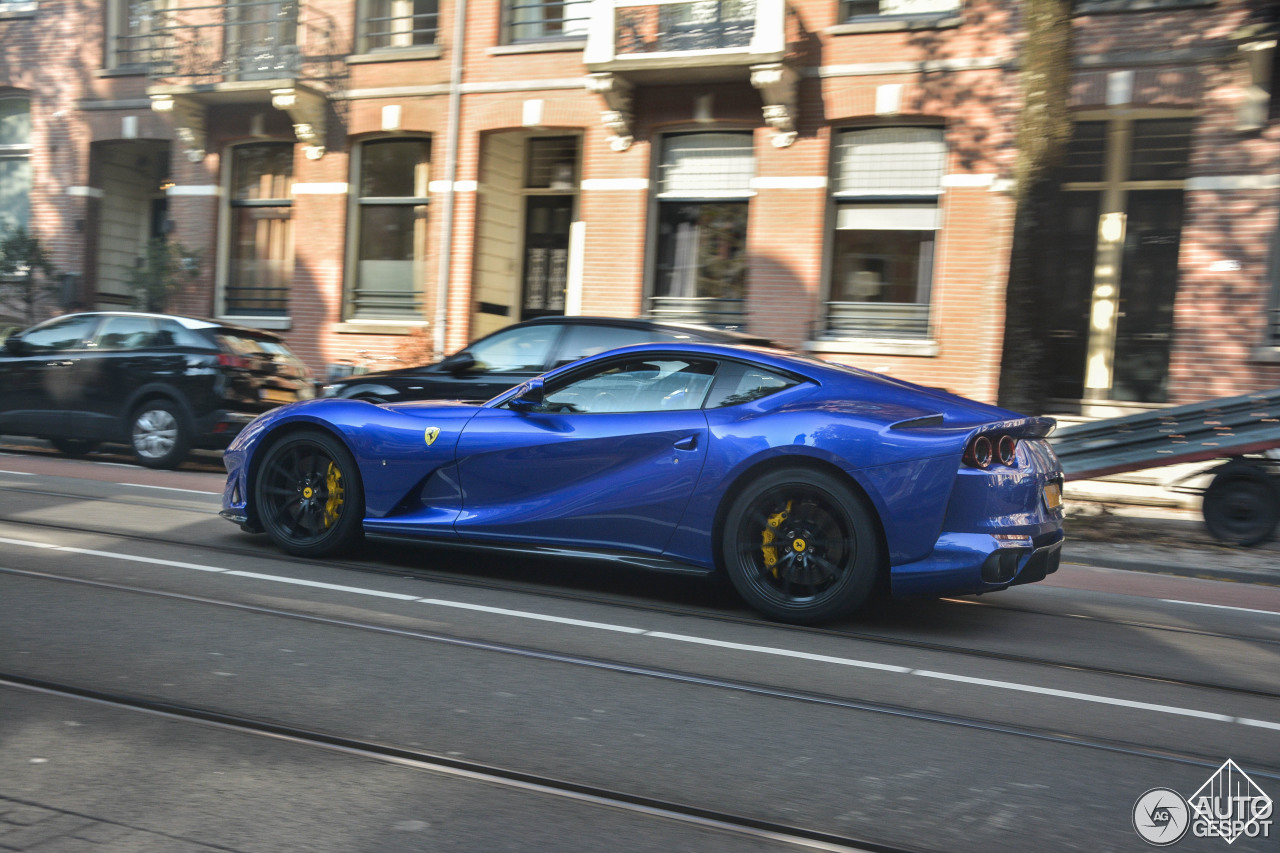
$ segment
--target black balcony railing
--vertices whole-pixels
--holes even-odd
[[[435,3],[418,2],[413,4],[413,12],[404,14],[375,14],[363,20],[363,50],[368,51],[396,49],[436,44],[438,32],[438,14]],[[376,4],[373,8],[381,9],[389,4]]]
[[[912,303],[837,302],[828,302],[825,327],[821,337],[831,339],[858,337],[921,338],[927,337],[929,332],[929,305]]]
[[[314,13],[302,20],[295,0],[245,0],[236,2],[168,8],[160,3],[135,3],[131,9],[128,34],[117,37],[115,45],[117,66],[145,67],[152,80],[169,82],[210,83],[286,78],[320,79],[332,76],[334,64],[341,58],[333,39],[332,21]]]

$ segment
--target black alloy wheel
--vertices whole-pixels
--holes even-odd
[[[54,438],[49,441],[55,449],[65,455],[72,457],[81,457],[93,451],[99,446],[99,442],[93,440],[68,438]]]
[[[353,457],[340,441],[327,433],[309,432],[289,435],[269,449],[254,482],[253,493],[256,512],[261,526],[277,546],[295,556],[317,557],[337,553],[349,548],[361,540],[364,506],[362,487]]]
[[[1232,462],[1218,469],[1203,497],[1202,512],[1207,528],[1218,539],[1244,547],[1252,547],[1269,539],[1280,522],[1280,480],[1261,467],[1247,462]]]
[[[865,499],[837,477],[817,470],[800,469],[771,472],[749,484],[733,501],[726,516],[721,550],[725,571],[744,601],[771,618],[798,624],[813,624],[846,616],[865,602],[871,592],[882,564],[881,549],[871,511]]]
[[[146,467],[161,469],[175,468],[183,462],[187,456],[191,440],[191,430],[181,409],[174,402],[164,399],[155,399],[143,403],[133,413],[130,419],[130,433],[131,445],[136,461]]]

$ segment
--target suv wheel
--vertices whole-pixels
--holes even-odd
[[[154,468],[174,468],[186,458],[190,441],[190,431],[178,407],[170,401],[159,399],[146,402],[136,409],[130,421],[131,444],[136,460],[144,466]]]

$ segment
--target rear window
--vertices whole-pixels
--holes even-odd
[[[283,346],[269,340],[260,339],[247,335],[235,333],[224,330],[216,333],[216,338],[225,349],[235,354],[248,356],[253,355],[269,355],[283,350]]]
[[[558,366],[619,347],[640,343],[673,341],[678,339],[677,335],[655,330],[611,326],[573,325],[566,326],[565,336],[554,366]]]

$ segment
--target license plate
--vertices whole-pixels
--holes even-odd
[[[1043,490],[1045,503],[1049,509],[1058,509],[1062,504],[1062,488],[1059,483],[1053,482],[1045,485]]]
[[[281,403],[287,403],[294,402],[297,398],[296,393],[292,391],[273,388],[262,388],[260,391],[260,399],[270,402]]]

